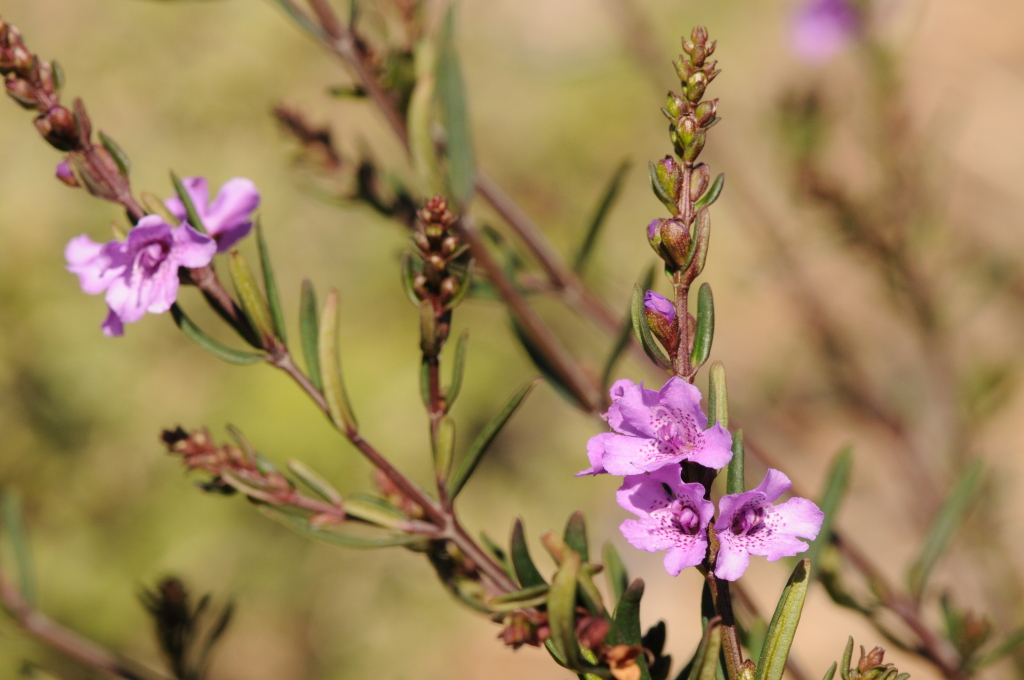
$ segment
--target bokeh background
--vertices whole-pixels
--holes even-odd
[[[644,165],[669,151],[661,105],[674,76],[667,60],[694,23],[709,25],[724,72],[710,90],[723,102],[704,157],[730,179],[716,209],[713,245],[704,278],[715,286],[717,327],[713,356],[729,367],[732,417],[805,488],[817,493],[834,452],[851,443],[856,454],[852,490],[839,522],[896,581],[916,552],[935,501],[907,470],[922,470],[941,495],[971,458],[987,461],[983,499],[931,585],[990,617],[1001,635],[1024,622],[1019,574],[1024,559],[1021,364],[1024,157],[1024,7],[1014,0],[891,0],[878,5],[878,37],[891,51],[896,82],[880,104],[863,54],[850,47],[816,64],[800,60],[791,50],[790,20],[799,3],[782,0],[461,0],[459,34],[479,162],[505,186],[565,254],[573,253],[604,184],[623,158],[634,163],[586,278],[614,307],[625,309],[633,283],[653,260],[642,228],[663,210],[649,190]],[[268,367],[223,366],[184,339],[166,317],[148,317],[115,340],[102,337],[103,300],[83,295],[63,266],[63,245],[79,232],[105,239],[118,211],[52,179],[57,154],[40,141],[24,111],[5,101],[0,121],[0,486],[18,489],[25,501],[42,610],[80,632],[148,663],[161,663],[137,592],[171,573],[239,610],[215,660],[213,677],[234,680],[563,678],[567,675],[537,649],[507,650],[495,639],[498,629],[448,598],[421,557],[402,550],[356,552],[307,542],[265,519],[242,501],[202,494],[157,441],[165,427],[238,426],[272,461],[304,460],[346,492],[369,488],[369,468],[288,381]],[[418,479],[429,480],[426,423],[417,392],[417,319],[400,286],[396,263],[405,243],[401,228],[362,208],[329,206],[313,195],[269,109],[284,101],[331,125],[343,150],[366,148],[399,176],[410,176],[394,141],[368,104],[327,97],[327,88],[350,81],[338,64],[292,26],[271,3],[257,0],[2,0],[2,16],[20,27],[30,48],[65,67],[68,94],[84,97],[96,126],[114,136],[133,159],[133,186],[167,196],[167,170],[210,177],[212,186],[238,174],[252,178],[263,191],[262,214],[287,306],[295,317],[301,278],[342,291],[343,365],[366,436]],[[561,527],[572,510],[586,510],[594,542],[614,541],[632,572],[649,581],[643,620],[669,622],[669,652],[687,659],[698,636],[699,575],[665,576],[658,557],[630,549],[615,529],[626,514],[614,504],[615,479],[573,479],[585,462],[584,441],[601,427],[544,386],[534,394],[500,439],[459,502],[469,527],[506,541],[513,516],[523,516],[530,536]],[[912,207],[908,239],[943,316],[935,339],[948,372],[936,380],[935,345],[923,340],[880,268],[834,226],[833,211],[807,197],[790,119],[810,100],[828,132],[816,160],[871,213],[880,195]],[[509,332],[505,313],[494,301],[472,300],[460,308],[455,326],[472,330],[466,386],[454,413],[464,438],[470,437],[534,369]],[[868,647],[885,641],[856,615],[839,609],[815,585],[793,653],[814,678],[841,654],[848,633]],[[0,620],[0,677],[15,677],[26,659],[72,679],[89,676]],[[540,309],[597,372],[611,340],[550,300]],[[807,295],[823,304],[859,368],[842,385],[807,312]],[[763,610],[770,611],[789,569],[757,560],[746,577]],[[863,387],[902,419],[897,431],[850,403],[849,383]],[[879,193],[886,147],[914,181]],[[878,136],[879,110],[903,112],[900,147]],[[938,677],[932,667],[895,650],[889,658],[918,678]],[[627,357],[616,374],[653,381],[649,367]],[[985,678],[1021,675],[1010,660],[986,669]]]

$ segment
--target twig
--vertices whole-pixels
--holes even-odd
[[[48,618],[23,598],[19,589],[0,572],[0,603],[24,631],[41,642],[77,661],[109,677],[127,680],[171,680],[168,676],[124,659]]]

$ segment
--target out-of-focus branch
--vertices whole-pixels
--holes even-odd
[[[111,678],[120,678],[124,680],[171,680],[169,676],[146,668],[135,662],[130,662],[107,650],[90,640],[58,624],[37,610],[23,598],[19,589],[0,571],[0,605],[25,632],[39,641],[82,664]]]

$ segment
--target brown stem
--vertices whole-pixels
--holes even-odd
[[[17,587],[0,572],[0,603],[24,631],[41,642],[84,665],[104,674],[108,677],[130,680],[171,680],[167,675],[146,668],[137,663],[128,661],[55,622],[37,610],[23,598]]]
[[[740,669],[743,659],[737,632],[731,600],[729,583],[715,576],[713,570],[709,569],[705,575],[705,579],[709,587],[715,607],[715,611],[721,618],[723,651],[725,658],[727,675],[731,679],[741,678]]]
[[[686,272],[677,272],[673,280],[674,294],[674,302],[679,333],[679,338],[676,352],[674,370],[676,376],[692,383],[689,343],[690,335],[688,305],[689,282],[685,282],[682,277]]]

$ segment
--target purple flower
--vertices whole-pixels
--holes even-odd
[[[706,528],[714,513],[714,504],[704,498],[704,487],[698,483],[682,483],[680,465],[669,465],[647,475],[628,475],[616,495],[620,506],[639,516],[641,519],[627,519],[620,526],[620,532],[633,547],[650,552],[665,550],[664,567],[670,575],[677,576],[684,568],[700,564],[704,559],[707,547]]]
[[[654,291],[650,290],[645,293],[644,301],[645,308],[662,316],[670,324],[675,321],[676,313],[673,303],[664,296]]]
[[[647,228],[647,236],[649,240],[654,240],[658,232],[660,225],[663,220],[659,219],[654,219],[649,224]]]
[[[861,17],[849,0],[807,0],[795,15],[792,25],[792,47],[797,54],[808,61],[819,62],[829,59],[854,39],[861,28]]]
[[[217,241],[217,252],[224,252],[249,233],[252,227],[251,214],[260,204],[260,195],[253,182],[244,178],[234,178],[222,185],[215,199],[210,204],[207,180],[202,177],[188,177],[183,179],[182,183],[191,199],[207,233]],[[172,214],[182,222],[188,218],[184,205],[178,197],[165,200],[165,205]]]
[[[84,292],[95,295],[105,291],[109,313],[102,325],[105,336],[119,336],[123,334],[123,324],[138,321],[146,313],[162,313],[168,311],[176,299],[179,284],[178,267],[198,268],[209,264],[216,252],[216,242],[186,224],[173,228],[157,215],[147,215],[128,234],[126,242],[114,240],[104,244],[96,243],[84,234],[70,240],[65,250],[67,269],[78,276]]]
[[[611,388],[612,405],[604,416],[614,432],[596,435],[588,441],[588,457],[592,466],[576,475],[607,473],[626,476],[649,472],[686,460],[711,468],[723,468],[731,458],[731,434],[719,424],[707,430],[707,418],[700,407],[701,395],[699,389],[674,376],[657,392],[626,379],[617,381]]]
[[[78,182],[71,170],[68,161],[64,160],[57,165],[55,171],[55,176],[62,182],[73,187],[78,187]]]
[[[799,554],[808,548],[808,544],[800,539],[812,540],[818,535],[825,514],[810,500],[794,497],[777,506],[772,503],[792,486],[786,474],[774,469],[769,469],[763,482],[753,490],[739,494],[725,495],[719,502],[719,517],[715,524],[720,546],[714,573],[720,578],[731,581],[738,579],[748,566],[750,554],[766,557],[770,561]]]

